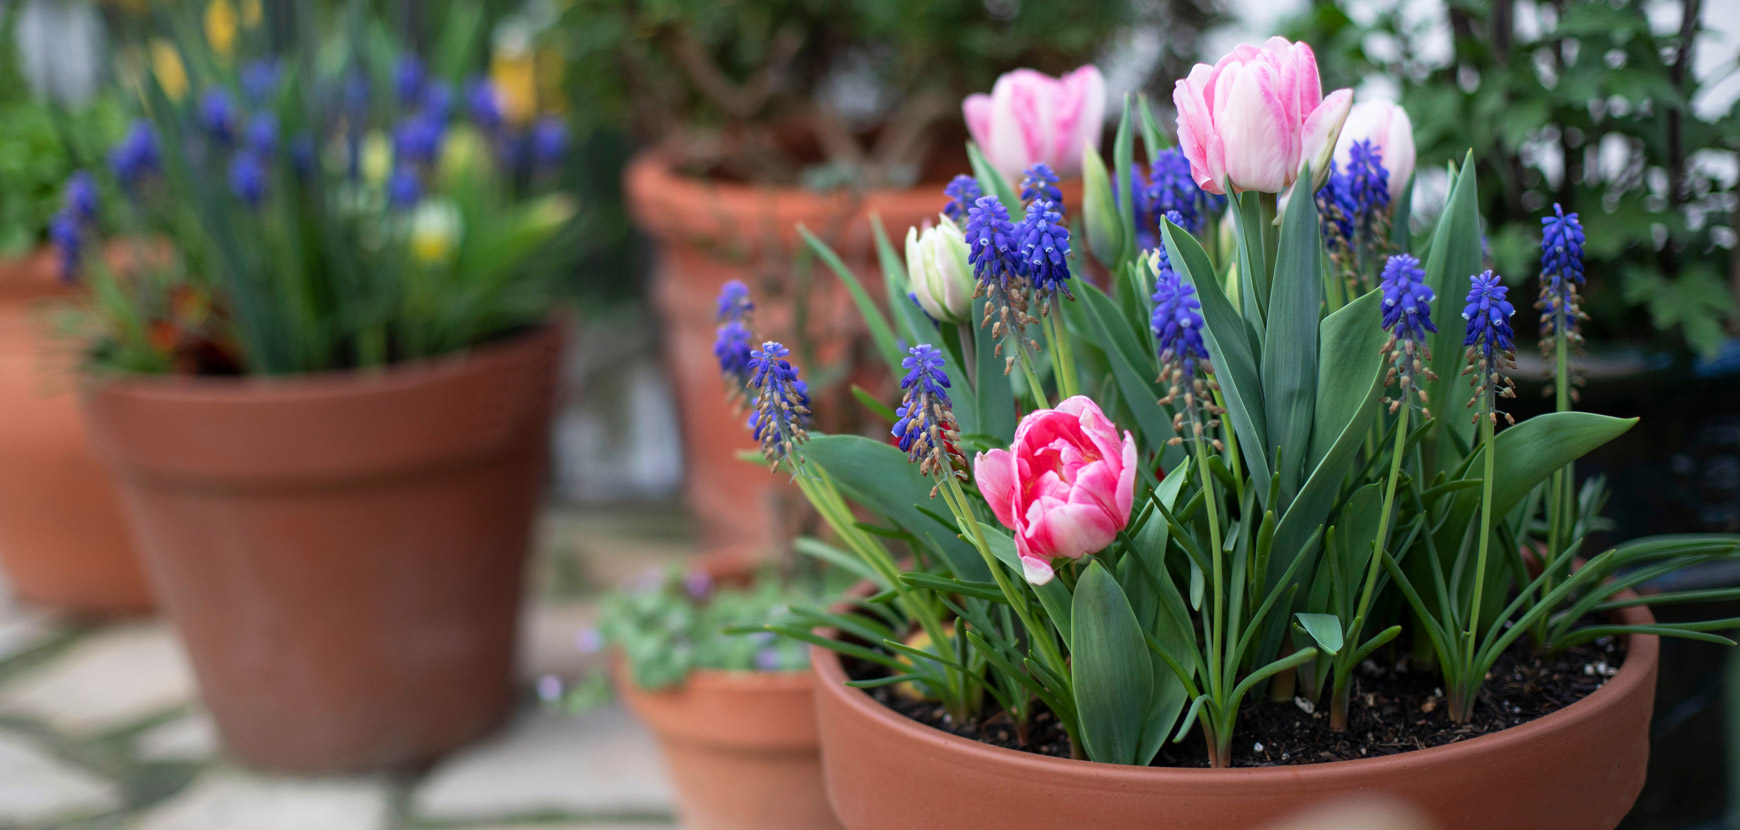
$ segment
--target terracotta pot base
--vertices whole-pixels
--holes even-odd
[[[978,743],[923,726],[878,704],[862,691],[843,686],[847,679],[837,654],[820,648],[811,650],[816,675],[818,719],[828,791],[841,823],[850,830],[1102,828],[1106,830],[1254,830],[1328,802],[1381,796],[1417,809],[1441,830],[1502,827],[1535,830],[1611,830],[1623,819],[1642,789],[1648,754],[1648,732],[1659,653],[1659,638],[1632,634],[1621,671],[1602,688],[1562,710],[1520,726],[1454,744],[1379,758],[1298,766],[1225,770],[1138,768],[1047,757]],[[1633,607],[1620,612],[1629,625],[1651,621],[1647,608]]]
[[[132,379],[93,386],[84,399],[95,445],[115,471],[157,588],[186,644],[206,703],[232,753],[258,766],[303,770],[374,768],[421,763],[487,731],[506,718],[515,700],[512,665],[525,558],[543,486],[561,338],[555,325],[456,357],[389,368],[379,373],[344,372],[281,380],[196,378]]]

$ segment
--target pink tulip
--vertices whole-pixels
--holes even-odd
[[[1354,104],[1350,110],[1336,146],[1335,159],[1345,168],[1350,158],[1351,146],[1355,141],[1368,140],[1379,150],[1382,164],[1389,173],[1389,191],[1393,202],[1400,197],[1416,166],[1416,150],[1410,116],[1398,105],[1384,100],[1372,100]]]
[[[1116,427],[1090,398],[1076,396],[1060,402],[1055,409],[1038,410],[1026,416],[1017,427],[1011,449],[979,453],[975,460],[975,482],[1001,524],[1012,530],[1027,582],[1044,585],[1053,577],[1052,560],[1060,557],[1077,558],[1105,549],[1128,524],[1132,507],[1137,458],[1133,437],[1126,431],[1120,441]]]
[[[1308,45],[1274,37],[1261,46],[1240,45],[1213,66],[1198,63],[1186,78],[1177,82],[1174,93],[1180,146],[1190,161],[1195,182],[1210,193],[1224,194],[1226,186],[1238,191],[1282,192],[1290,188],[1307,162],[1312,166],[1315,190],[1326,175],[1330,153],[1351,105],[1352,90],[1338,90],[1324,98],[1313,52]]]
[[[1043,161],[1062,178],[1071,178],[1080,174],[1083,147],[1098,146],[1102,134],[1106,101],[1105,80],[1096,67],[1087,65],[1056,79],[1032,69],[1018,69],[1000,76],[990,95],[972,94],[963,101],[963,111],[969,131],[989,163],[1011,182],[1018,180],[1029,166]]]

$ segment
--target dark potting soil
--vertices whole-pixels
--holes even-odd
[[[1617,672],[1625,651],[1620,641],[1610,636],[1548,657],[1538,657],[1521,641],[1499,658],[1483,685],[1471,721],[1457,725],[1447,717],[1447,701],[1436,672],[1400,662],[1368,660],[1356,670],[1347,731],[1338,733],[1330,730],[1327,695],[1318,707],[1303,700],[1247,702],[1238,719],[1233,747],[1234,767],[1282,766],[1383,756],[1449,744],[1514,727],[1568,706],[1604,685]],[[1006,713],[998,711],[970,723],[954,723],[938,703],[910,698],[887,686],[865,690],[877,701],[903,715],[933,727],[988,744],[1059,757],[1070,757],[1068,740],[1055,716],[1039,703],[1024,745]],[[1166,743],[1152,765],[1167,767],[1207,767],[1207,750],[1200,729],[1192,729],[1182,743]],[[879,666],[847,660],[846,670],[855,680],[885,676]]]

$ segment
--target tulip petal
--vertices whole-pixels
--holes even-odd
[[[976,454],[974,468],[975,483],[1001,525],[1010,529],[1017,529],[1015,458],[1008,452],[1000,448]]]
[[[988,147],[991,132],[991,97],[982,93],[976,93],[968,96],[962,101],[963,116],[973,141],[982,148]]]
[[[1300,158],[1301,171],[1306,161],[1312,165],[1313,179],[1311,188],[1314,193],[1327,178],[1330,159],[1351,107],[1352,91],[1348,89],[1340,89],[1331,94],[1306,118],[1303,128],[1303,147]]]
[[[1285,107],[1275,89],[1275,70],[1265,63],[1229,64],[1217,82],[1215,106],[1217,134],[1237,140],[1227,147],[1226,175],[1236,189],[1278,193],[1286,189],[1296,175],[1300,142],[1297,122],[1286,121]]]
[[[1054,576],[1054,572],[1049,563],[1040,558],[1023,556],[1020,560],[1023,570],[1023,576],[1030,585],[1042,586],[1050,582]]]

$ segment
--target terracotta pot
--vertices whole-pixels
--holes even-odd
[[[678,813],[687,830],[832,830],[837,827],[824,790],[816,730],[813,676],[808,672],[763,673],[695,670],[680,688],[652,692],[637,688],[619,659],[615,673],[619,692],[640,720],[656,732],[678,799]]]
[[[1378,758],[1283,767],[1222,770],[1130,767],[1047,757],[983,744],[924,726],[880,705],[861,690],[849,688],[838,655],[820,648],[811,651],[818,683],[818,718],[828,792],[842,824],[851,830],[1070,828],[1166,830],[1252,830],[1328,802],[1381,795],[1417,808],[1441,830],[1506,827],[1533,830],[1612,830],[1624,817],[1643,787],[1648,753],[1648,733],[1660,645],[1656,636],[1631,635],[1622,669],[1605,686],[1575,704],[1524,725],[1450,745]],[[1634,607],[1620,613],[1628,625],[1653,621],[1647,608]]]
[[[92,384],[83,398],[94,445],[117,476],[132,525],[159,595],[186,644],[204,699],[232,753],[265,767],[316,770],[382,767],[423,762],[495,727],[515,702],[512,666],[525,559],[544,484],[561,342],[559,326],[551,326],[457,356],[391,367],[378,373],[340,372],[287,379],[139,378]]]
[[[72,345],[53,342],[44,312],[56,300],[70,300],[80,293],[57,279],[57,259],[52,250],[43,249],[28,257],[0,263],[0,460],[0,563],[12,592],[26,599],[79,612],[102,614],[148,610],[153,603],[130,539],[113,486],[89,450],[77,402],[77,355]]]
[[[664,154],[643,152],[627,167],[624,184],[630,208],[639,227],[659,243],[660,255],[653,282],[654,301],[663,320],[665,356],[680,405],[687,472],[686,499],[700,522],[704,544],[715,546],[742,541],[766,543],[780,540],[777,506],[782,498],[800,502],[783,478],[737,458],[738,451],[754,449],[743,416],[731,411],[713,354],[715,300],[724,283],[736,279],[748,284],[758,304],[755,321],[759,339],[780,339],[807,359],[805,376],[813,378],[824,365],[838,365],[863,348],[866,333],[861,317],[836,277],[813,261],[801,281],[791,259],[803,245],[796,228],[800,223],[830,243],[870,291],[880,296],[881,272],[877,265],[869,216],[877,213],[897,247],[906,229],[938,214],[945,202],[940,185],[852,194],[709,181],[679,174]],[[827,418],[827,389],[811,388],[823,416]],[[814,355],[802,355],[798,329]],[[794,318],[794,306],[802,306],[802,319]]]

